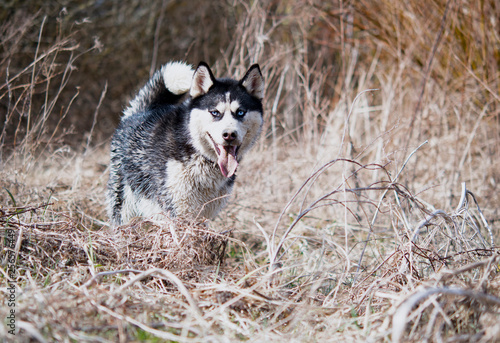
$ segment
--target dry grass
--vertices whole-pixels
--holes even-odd
[[[7,286],[15,284],[16,336],[10,335],[6,320],[0,323],[0,335],[5,341],[178,342],[292,341],[494,342],[500,340],[500,288],[499,211],[499,69],[498,4],[489,0],[474,5],[464,1],[400,2],[390,0],[323,3],[299,0],[225,4],[217,1],[195,14],[207,27],[189,29],[170,19],[187,11],[179,2],[158,1],[139,11],[134,3],[121,7],[82,7],[98,27],[114,27],[99,40],[84,40],[96,32],[86,28],[76,10],[69,8],[54,28],[50,17],[20,13],[2,27],[0,105],[5,109],[0,140],[0,219],[2,278]],[[105,223],[104,189],[107,181],[108,143],[105,137],[113,120],[110,111],[124,106],[126,95],[117,93],[132,92],[174,47],[162,45],[162,26],[173,28],[165,37],[187,31],[177,42],[194,64],[202,56],[222,56],[213,62],[218,74],[241,74],[252,62],[260,62],[266,79],[265,134],[241,167],[233,200],[218,219],[208,224],[166,219],[156,223],[137,219],[113,233]],[[130,62],[135,74],[125,81],[122,75],[127,61],[120,61],[107,48],[119,49],[120,41],[109,39],[118,30],[128,37],[141,33],[145,38],[130,45],[131,51],[148,51]],[[209,27],[208,12],[223,8],[228,18]],[[111,75],[96,86],[84,82],[85,73],[101,79],[106,68]],[[190,36],[215,32],[212,38],[189,47]],[[67,124],[85,121],[85,134]],[[0,318],[8,318],[10,307],[1,306]],[[95,62],[114,60],[97,72]],[[7,306],[10,289],[0,288]],[[129,26],[115,19],[131,17]],[[81,81],[80,90],[68,86]]]

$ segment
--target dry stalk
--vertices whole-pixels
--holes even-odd
[[[397,310],[393,316],[392,341],[397,343],[401,341],[408,319],[408,316],[411,310],[419,303],[423,300],[433,295],[454,295],[473,299],[486,306],[500,307],[500,298],[486,293],[457,288],[444,287],[440,288],[430,288],[421,290],[411,295]],[[426,308],[419,308],[418,311],[422,311]]]

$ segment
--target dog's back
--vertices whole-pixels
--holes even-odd
[[[257,65],[252,66],[242,80],[216,79],[207,65],[201,62],[195,72],[189,66],[182,63],[174,62],[163,66],[139,92],[126,110],[111,142],[111,162],[107,196],[108,212],[113,226],[122,224],[137,216],[179,215],[211,219],[223,208],[232,189],[235,177],[234,173],[242,156],[249,150],[259,135],[262,124],[262,106],[263,78]]]

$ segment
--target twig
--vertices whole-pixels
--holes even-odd
[[[453,222],[449,215],[444,211],[442,210],[436,210],[419,223],[413,233],[412,238],[409,240],[414,243],[419,233],[421,228],[429,224],[432,219],[438,216],[442,217],[446,220]]]
[[[57,225],[66,224],[69,222],[65,221],[52,222],[32,223],[26,223],[21,221],[17,221],[13,219],[9,219],[7,220],[3,218],[0,218],[0,222],[11,224],[23,228],[21,227],[26,227],[40,229],[50,229],[52,226]]]
[[[341,155],[345,139],[346,133],[348,131],[349,123],[349,119],[351,115],[354,108],[354,106],[360,96],[367,92],[374,91],[378,91],[378,89],[367,89],[357,94],[351,105],[348,115],[345,120],[344,128],[341,140],[341,143],[338,156],[340,156]]]
[[[94,281],[97,281],[104,276],[126,273],[135,273],[139,274],[143,272],[144,271],[139,270],[129,269],[124,269],[122,270],[110,271],[100,272],[96,274],[84,284],[81,286],[86,288],[87,287],[91,285]]]
[[[500,298],[486,293],[447,287],[441,288],[429,288],[416,293],[411,296],[401,305],[399,307],[394,314],[392,320],[393,325],[392,330],[392,340],[396,343],[400,342],[407,323],[408,316],[413,307],[423,300],[432,295],[436,294],[453,295],[471,298],[487,306],[500,306]]]
[[[486,219],[483,214],[475,197],[473,193],[467,190],[467,194],[471,195],[475,203],[481,219],[483,222],[483,223],[488,231],[490,238],[490,242],[491,248],[494,248],[495,246],[494,242],[494,238],[492,230],[488,224]]]
[[[374,225],[379,212],[380,207],[384,198],[389,190],[389,188],[384,192],[380,198],[378,203],[376,207],[375,213],[372,220],[370,224],[370,229],[368,233],[367,238],[359,259],[355,275],[353,282],[353,287],[356,282],[358,277],[359,277],[361,265],[372,231],[371,229]],[[393,180],[392,180],[391,184],[395,183],[403,170],[406,166],[413,155],[424,145],[428,143],[427,140],[422,143],[414,150],[408,156],[400,169]]]
[[[88,151],[92,137],[95,127],[99,110],[101,106],[103,100],[107,92],[108,85],[107,81],[106,81],[97,105],[94,112],[93,120],[91,128],[89,133],[88,136],[85,149],[83,155],[83,159],[85,159],[85,157],[88,153]]]
[[[135,283],[140,281],[154,274],[158,274],[163,277],[174,283],[187,300],[188,302],[195,311],[195,312],[201,319],[202,313],[196,302],[182,282],[178,277],[171,272],[164,269],[155,268],[142,272],[133,278],[117,289],[115,293],[120,293]]]
[[[421,90],[416,107],[409,126],[409,133],[408,138],[405,145],[405,151],[412,137],[414,123],[418,114],[419,114],[422,101],[425,91],[427,83],[430,73],[432,64],[439,45],[444,32],[447,15],[450,7],[450,4],[452,0],[448,0],[446,4],[445,10],[443,16],[441,20],[441,25],[435,41],[433,45],[432,49],[426,68],[423,80],[422,79]]]
[[[269,259],[271,262],[273,255],[272,257],[272,252],[273,250],[271,246],[271,242],[270,241],[269,236],[259,223],[254,219],[254,223],[261,232],[266,242],[266,251],[268,254]]]
[[[33,211],[40,208],[47,207],[51,205],[53,205],[53,203],[42,203],[41,205],[35,206],[16,207],[10,208],[6,208],[0,209],[0,219],[7,217],[16,215],[16,216],[23,213]]]
[[[152,77],[156,69],[157,58],[158,54],[159,42],[159,38],[161,30],[161,25],[164,19],[167,1],[168,0],[163,0],[162,3],[159,16],[156,25],[154,36],[153,50],[152,55],[152,59],[150,69],[150,77]]]
[[[29,98],[29,102],[27,118],[26,131],[28,137],[30,135],[31,113],[32,99],[34,91],[35,83],[35,79],[36,63],[33,63],[30,88]],[[36,62],[41,42],[42,34],[45,22],[47,18],[45,15],[42,21],[39,33],[37,42],[37,46],[35,50],[35,54],[34,58]]]
[[[462,186],[461,197],[455,211],[457,215],[458,215],[468,208],[467,205],[467,195],[470,195],[474,201],[474,202],[479,213],[481,219],[484,225],[488,232],[490,239],[490,244],[491,248],[495,248],[493,233],[486,219],[483,214],[475,197],[473,193],[467,190],[465,182],[462,182]],[[479,228],[477,228],[479,234],[484,241],[484,239],[479,231]],[[466,214],[470,217],[469,213]]]
[[[445,281],[452,277],[469,271],[486,265],[488,266],[495,262],[496,260],[500,258],[500,255],[495,255],[490,258],[485,260],[484,260],[468,264],[462,267],[452,271],[448,271],[448,270],[442,272],[438,277],[439,280]]]

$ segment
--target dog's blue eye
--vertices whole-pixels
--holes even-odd
[[[217,118],[221,116],[221,113],[219,111],[215,110],[211,111],[210,112],[210,113],[212,116]]]
[[[237,116],[239,117],[243,117],[246,113],[247,112],[241,109],[238,109],[236,113]]]

